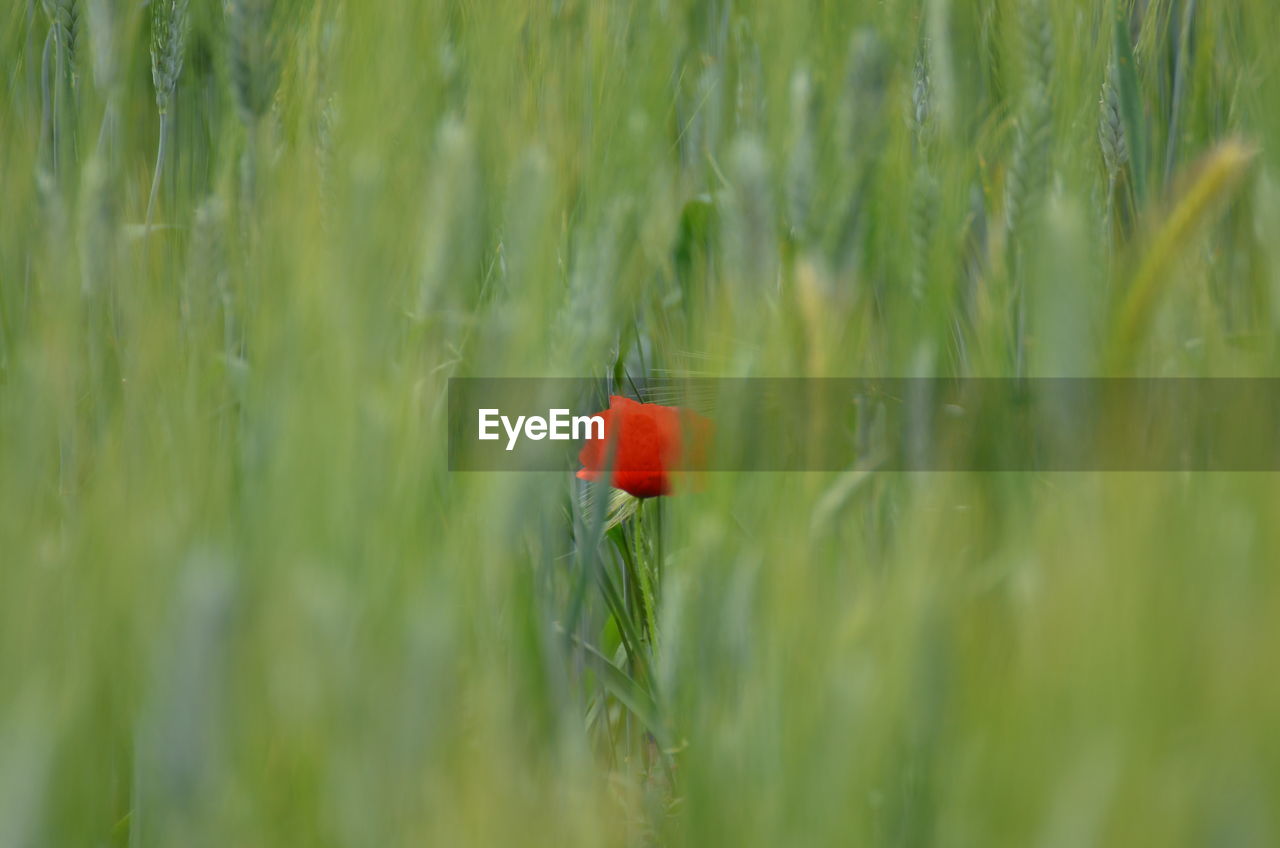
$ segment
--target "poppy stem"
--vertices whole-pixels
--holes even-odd
[[[636,527],[636,569],[641,592],[641,606],[642,620],[651,653],[656,652],[658,637],[656,621],[656,600],[658,596],[660,575],[658,560],[661,548],[660,539],[661,524],[652,519],[658,513],[660,498],[649,499],[653,505],[643,504],[640,526]],[[642,543],[641,531],[646,537]]]
[[[663,516],[665,510],[662,498],[656,498],[654,506],[656,515],[655,524],[655,560],[654,564],[655,584],[658,587],[655,594],[660,596],[665,562],[665,536]]]

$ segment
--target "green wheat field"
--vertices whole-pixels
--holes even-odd
[[[1280,841],[1280,476],[1271,473],[892,473],[862,466],[826,473],[716,472],[703,492],[637,500],[559,472],[449,472],[445,392],[449,377],[793,377],[1280,376],[1280,9],[1273,0],[149,0],[9,0],[0,12],[0,846],[500,846],[1272,846]],[[722,421],[716,438],[794,439]]]

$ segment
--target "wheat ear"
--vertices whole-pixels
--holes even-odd
[[[157,157],[144,222],[144,232],[150,231],[154,207],[162,175],[163,166],[172,129],[172,102],[177,80],[182,70],[188,0],[152,0],[151,42],[152,75],[160,121]]]

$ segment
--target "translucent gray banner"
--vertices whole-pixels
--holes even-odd
[[[698,463],[707,470],[830,471],[859,467],[904,471],[1280,471],[1280,378],[1085,379],[791,378],[629,380],[621,385],[593,379],[454,378],[448,386],[449,468],[458,471],[573,470],[590,416],[608,408],[610,394],[695,411],[715,422],[711,449]]]

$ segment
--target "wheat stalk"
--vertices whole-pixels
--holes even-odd
[[[1007,178],[1006,205],[1007,230],[1012,241],[1017,235],[1034,203],[1038,201],[1048,181],[1048,157],[1052,114],[1049,99],[1049,86],[1054,57],[1051,21],[1043,0],[1027,0],[1023,6],[1021,37],[1025,69],[1028,79],[1018,117],[1014,151]]]
[[[1128,164],[1130,153],[1121,108],[1119,92],[1115,80],[1115,65],[1111,64],[1103,84],[1099,105],[1101,114],[1099,122],[1098,137],[1107,178],[1104,219],[1105,231],[1110,232],[1110,222],[1114,220],[1115,204],[1115,195],[1121,174]]]
[[[937,181],[926,164],[922,163],[917,170],[912,191],[911,216],[912,267],[911,296],[919,301],[923,296],[926,287],[928,272],[928,259],[937,221],[937,209],[940,195]]]
[[[242,121],[247,125],[254,125],[266,114],[274,98],[279,76],[279,65],[272,28],[273,10],[272,0],[225,0],[224,11],[228,30],[230,70],[234,97]]]
[[[931,108],[931,83],[926,52],[922,49],[914,68],[914,80],[912,92],[912,121],[913,137],[917,144],[922,146],[930,124]]]
[[[1188,241],[1234,193],[1247,173],[1258,153],[1256,148],[1238,139],[1229,139],[1220,143],[1197,163],[1185,189],[1164,220],[1154,232],[1148,248],[1134,274],[1132,282],[1118,311],[1112,343],[1110,363],[1114,369],[1124,364],[1152,313],[1160,288],[1174,259],[1180,255]]]
[[[874,29],[860,29],[851,37],[846,64],[844,93],[838,115],[838,133],[843,151],[849,156],[855,158],[870,154],[879,145],[885,93],[888,86],[891,60],[888,49],[883,40]]]
[[[742,286],[751,295],[743,301],[758,303],[757,296],[770,297],[777,282],[778,260],[774,208],[769,182],[768,158],[762,143],[755,134],[745,133],[734,140],[729,153],[729,175],[731,183],[731,198],[726,211],[726,266],[734,285]]]
[[[118,80],[119,64],[115,31],[119,17],[119,0],[88,0],[87,9],[91,66],[94,85],[102,91],[109,91],[114,88]]]
[[[100,154],[114,135],[116,122],[117,103],[119,95],[119,59],[116,34],[119,16],[119,0],[88,0],[88,18],[91,65],[94,83],[98,90],[106,93],[106,104],[97,142],[97,149]]]
[[[874,29],[864,28],[856,31],[851,37],[845,62],[843,84],[836,113],[836,134],[840,158],[839,183],[836,196],[847,199],[833,220],[833,247],[842,266],[854,263],[862,248],[859,242],[868,189],[874,170],[873,161],[882,151],[886,125],[884,104],[890,76],[891,59],[887,45]]]
[[[80,23],[80,8],[78,0],[43,0],[43,8],[50,19],[51,31],[57,41],[59,49],[63,51],[60,63],[60,71],[64,69],[74,90],[78,82],[78,76],[75,71]]]
[[[1100,98],[1100,108],[1099,139],[1105,167],[1109,178],[1114,181],[1129,161],[1129,152],[1120,107],[1119,95],[1114,81],[1115,69],[1113,64],[1108,67],[1107,77],[1104,81]]]
[[[78,76],[75,69],[79,30],[80,10],[78,0],[42,0],[42,7],[50,23],[42,59],[43,135],[48,144],[50,169],[56,177],[60,170],[61,148],[63,144],[62,93],[65,81],[73,97],[78,87]]]
[[[733,53],[737,72],[735,90],[735,125],[738,130],[757,130],[762,123],[767,107],[760,47],[753,34],[747,18],[741,17],[736,22],[732,38]]]
[[[1017,122],[1017,132],[1006,184],[1006,230],[1009,266],[1015,281],[1013,306],[1015,370],[1021,376],[1024,360],[1026,311],[1025,298],[1018,274],[1022,240],[1046,189],[1049,178],[1049,149],[1052,118],[1049,89],[1054,57],[1051,19],[1044,0],[1024,0],[1020,19],[1024,72],[1028,79]]]
[[[248,144],[241,157],[241,202],[246,211],[253,207],[256,190],[262,119],[268,112],[274,99],[279,77],[279,66],[273,30],[273,0],[226,0],[224,7],[229,43],[228,48],[233,94],[239,115],[248,135]],[[252,216],[245,214],[243,218],[245,225],[249,225]]]
[[[806,70],[800,69],[793,74],[791,82],[791,120],[792,130],[787,163],[786,199],[793,238],[802,238],[808,235],[813,194],[815,163],[815,148],[813,112],[813,88],[810,76]]]
[[[171,107],[176,84],[182,69],[185,36],[188,23],[187,14],[188,0],[152,0],[151,43],[152,76],[160,122],[157,156],[144,223],[144,232],[150,231],[154,207],[162,175],[163,167],[172,129]]]
[[[911,296],[917,300],[921,299],[925,290],[928,264],[927,258],[935,227],[939,191],[930,167],[928,154],[932,128],[932,89],[926,50],[922,49],[915,65],[912,99],[911,125],[914,154],[917,160],[916,172],[912,189],[910,216],[910,230],[913,252],[911,271]]]

